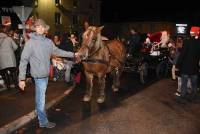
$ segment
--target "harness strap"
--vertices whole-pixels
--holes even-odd
[[[100,46],[99,48],[90,55],[87,57],[90,58],[91,57],[98,52],[101,48]]]
[[[81,61],[84,62],[94,64],[104,64],[108,66],[109,64],[110,63],[104,60],[98,59],[89,59]]]

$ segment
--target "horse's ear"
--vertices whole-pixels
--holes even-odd
[[[100,26],[99,28],[101,31],[104,27],[105,26]]]
[[[97,31],[100,32],[101,32],[101,31],[104,27],[105,26],[101,26],[97,28]]]

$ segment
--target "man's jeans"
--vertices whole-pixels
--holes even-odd
[[[178,85],[177,92],[181,93],[181,87],[182,83],[181,85],[182,80],[181,77],[178,77]],[[191,82],[191,81],[189,77],[187,84],[187,92],[191,91],[189,90],[192,89]]]
[[[185,97],[187,93],[187,88],[188,90],[187,84],[190,77],[191,80],[192,93],[192,97],[195,97],[197,93],[197,75],[186,75],[182,74],[181,77],[181,97]]]
[[[48,81],[48,77],[43,77],[45,78],[34,78],[35,82],[35,88],[36,92],[35,99],[36,106],[36,110],[38,117],[39,123],[40,125],[44,125],[44,124],[48,123],[48,121],[45,109],[45,95],[47,87]]]

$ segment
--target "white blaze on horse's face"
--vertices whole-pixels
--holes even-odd
[[[92,26],[91,26],[84,32],[83,36],[83,40],[82,45],[85,45],[90,48],[93,46],[91,46],[93,42],[92,41],[96,38],[96,34],[95,33],[96,27]]]
[[[95,34],[96,27],[90,26],[83,34],[83,41],[81,46],[82,46],[79,52],[81,53],[82,60],[84,60],[88,58],[90,49],[91,49],[95,42],[94,41],[96,37],[96,32]]]

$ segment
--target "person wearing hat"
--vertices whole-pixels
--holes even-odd
[[[30,63],[31,74],[34,80],[35,84],[35,88],[36,94],[35,98],[36,106],[36,110],[39,122],[39,127],[44,128],[52,128],[56,126],[56,124],[48,120],[45,109],[45,95],[48,83],[49,72],[50,66],[50,59],[51,55],[56,55],[56,56],[72,58],[76,57],[75,53],[62,50],[56,47],[52,41],[50,39],[46,38],[44,34],[48,31],[49,27],[42,19],[37,19],[34,24],[33,29],[35,32],[29,34],[30,39],[26,42],[24,48],[22,52],[19,69],[19,86],[23,91],[26,85],[25,82],[25,78],[26,74],[27,64]]]
[[[181,78],[181,93],[179,98],[178,96],[178,101],[186,103],[186,99],[189,99],[191,101],[195,100],[197,97],[197,80],[199,69],[200,53],[200,45],[199,32],[200,28],[196,27],[195,28],[191,28],[190,32],[191,38],[183,41],[183,47],[177,60],[176,64],[176,68],[179,70]],[[187,84],[190,77],[191,82],[192,92],[191,96],[187,96]]]

